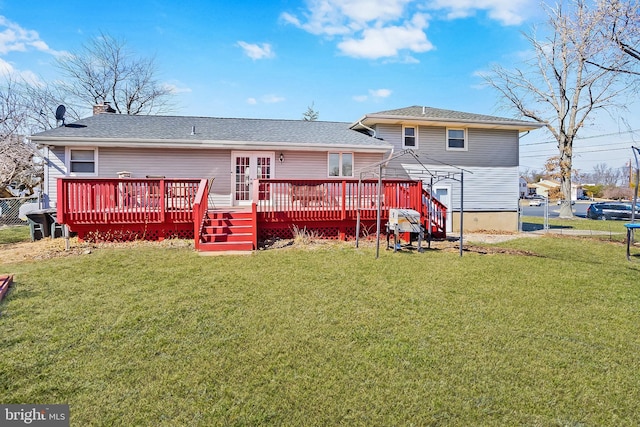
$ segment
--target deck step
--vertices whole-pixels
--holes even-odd
[[[212,243],[200,243],[200,252],[229,251],[252,251],[254,250],[252,242],[216,242]]]
[[[199,250],[203,252],[224,251],[250,251],[254,250],[253,220],[251,211],[246,211],[230,210],[226,211],[218,210],[208,210],[204,218],[201,233],[199,237]]]
[[[205,234],[203,233],[201,237],[201,242],[204,243],[232,242],[252,242],[253,233],[240,233],[228,234],[224,233],[210,234]]]

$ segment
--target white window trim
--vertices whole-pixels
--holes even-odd
[[[331,151],[327,153],[327,177],[336,179],[339,178],[353,178],[355,171],[355,157],[353,152],[343,151]],[[343,154],[350,154],[352,161],[352,168],[351,175],[347,176],[343,175],[342,167],[343,161],[342,163],[342,158]],[[339,176],[333,176],[329,173],[331,172],[330,167],[330,154],[339,154]]]
[[[445,145],[446,151],[468,151],[469,140],[468,139],[468,133],[466,128],[457,128],[451,127],[453,128],[446,128],[445,139]],[[464,147],[462,148],[450,147],[449,144],[449,131],[451,130],[462,130],[464,133]]]
[[[67,176],[98,176],[98,147],[77,147],[65,147],[65,164]],[[85,173],[71,172],[71,150],[94,150],[94,173]]]
[[[407,126],[403,125],[402,128],[402,136],[401,134],[402,142],[402,148],[405,149],[418,149],[419,145],[419,137],[418,139],[419,132],[419,128],[420,127],[411,125],[411,126],[407,125]],[[409,146],[405,145],[406,138],[405,129],[408,128],[413,128],[414,130],[415,145],[413,146]]]

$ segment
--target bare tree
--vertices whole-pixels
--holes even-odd
[[[28,116],[23,97],[19,89],[19,85],[11,78],[7,78],[4,85],[0,89],[0,194],[9,195],[9,187],[15,184],[27,187],[31,194],[33,189],[40,181],[41,168],[37,166],[33,159],[38,154],[36,149],[25,138],[28,120]]]
[[[118,40],[107,34],[103,34],[93,39],[78,51],[58,58],[57,65],[64,76],[64,91],[83,105],[91,106],[108,100],[116,112],[124,114],[157,114],[169,111],[171,91],[157,80],[154,59],[138,57],[128,49],[124,41]]]
[[[624,178],[624,174],[621,168],[614,168],[610,167],[605,163],[599,163],[594,166],[592,171],[589,175],[589,181],[596,184],[600,184],[606,187],[613,187],[617,186],[622,182]]]
[[[541,40],[536,37],[536,30],[526,37],[534,51],[533,59],[524,64],[523,68],[508,70],[499,66],[494,67],[493,72],[485,77],[488,84],[502,94],[511,108],[515,108],[521,116],[543,123],[557,141],[559,153],[560,183],[564,201],[560,210],[560,217],[573,217],[570,203],[574,138],[587,120],[598,111],[623,106],[618,97],[629,88],[618,73],[613,73],[590,63],[593,59],[615,66],[620,65],[620,56],[607,45],[603,44],[598,20],[594,11],[586,6],[583,0],[570,1],[567,11],[561,5],[548,9],[548,36]]]
[[[22,103],[26,117],[26,122],[27,132],[31,134],[37,132],[54,128],[63,124],[56,120],[55,114],[58,105],[65,105],[66,109],[66,122],[78,120],[82,117],[82,110],[74,106],[73,102],[63,88],[54,84],[36,84],[23,81],[20,85],[20,91]]]
[[[600,31],[604,41],[612,43],[615,49],[619,50],[620,55],[625,56],[616,63],[609,63],[605,61],[599,61],[595,57],[590,63],[610,71],[636,75],[640,75],[640,0],[598,0],[596,17],[601,23]]]

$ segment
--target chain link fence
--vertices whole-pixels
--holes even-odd
[[[20,217],[20,208],[26,204],[32,203],[39,207],[39,201],[38,197],[17,197],[13,198],[0,198],[0,225],[26,225],[27,221],[26,218],[22,219]]]

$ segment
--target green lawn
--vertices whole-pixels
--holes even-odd
[[[12,243],[25,242],[30,240],[30,230],[28,226],[13,226],[11,227],[0,228],[0,245],[8,244]]]
[[[573,235],[572,232],[576,230],[582,230],[582,237],[621,242],[625,242],[626,236],[626,229],[623,225],[629,221],[610,220],[606,221],[586,219],[577,217],[571,219],[549,218],[549,232],[553,234],[568,235]],[[523,217],[522,222],[522,228],[525,232],[532,231],[539,231],[543,229],[543,225],[544,219],[540,217]]]
[[[382,251],[378,260],[373,250],[344,246],[260,251],[248,256],[203,257],[186,248],[156,247],[102,248],[87,254],[27,263],[0,265],[0,272],[15,272],[15,286],[0,306],[0,403],[70,403],[72,425],[239,425],[297,425],[596,426],[636,425],[640,419],[640,264],[626,262],[622,243],[589,239],[541,237],[536,239],[520,239],[501,244],[506,248],[531,252],[533,256],[467,253],[460,259],[456,251],[400,252]]]

